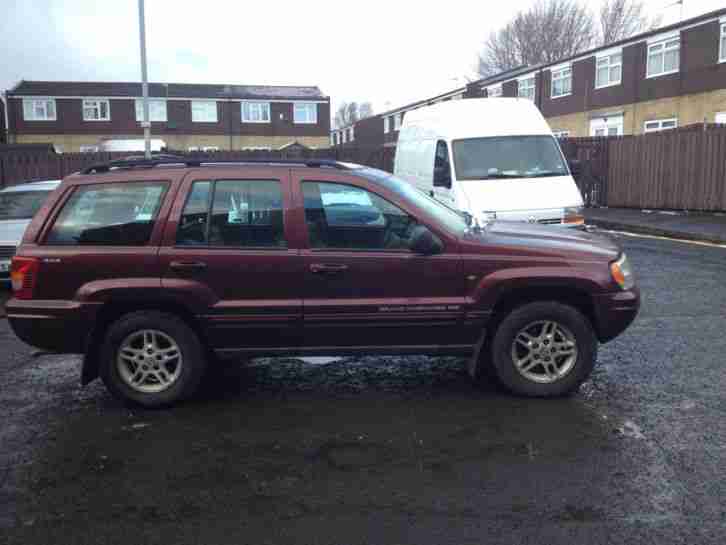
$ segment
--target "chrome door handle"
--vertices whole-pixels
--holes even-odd
[[[343,264],[310,264],[310,271],[315,274],[338,274],[344,272],[348,269],[348,266]]]
[[[203,262],[193,261],[172,261],[169,266],[172,270],[179,271],[200,271],[206,269],[207,264]]]

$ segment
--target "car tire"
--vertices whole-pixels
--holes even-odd
[[[101,350],[99,373],[108,390],[117,398],[126,403],[151,408],[165,407],[186,399],[196,391],[208,365],[204,349],[197,334],[180,318],[171,314],[155,311],[141,311],[125,315],[110,325],[106,333]]]
[[[589,319],[574,307],[556,302],[533,302],[514,309],[501,321],[493,337],[490,354],[490,368],[501,385],[514,394],[532,397],[552,397],[566,395],[576,390],[591,375],[597,356],[598,342]]]

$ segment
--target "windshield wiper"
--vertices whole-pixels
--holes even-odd
[[[523,176],[529,178],[548,177],[559,176],[563,176],[567,175],[563,172],[551,171],[544,171],[536,173],[525,176]]]
[[[490,174],[483,178],[484,179],[500,179],[519,178],[523,176],[520,174],[511,174],[501,173],[497,173],[495,174]]]

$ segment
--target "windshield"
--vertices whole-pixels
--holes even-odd
[[[42,205],[50,191],[9,191],[0,193],[0,220],[25,219],[31,219]]]
[[[466,221],[461,214],[436,200],[407,182],[401,179],[384,172],[374,169],[366,168],[361,170],[363,174],[398,194],[441,222],[446,228],[454,232],[461,232],[469,228]]]
[[[530,178],[568,175],[568,170],[554,137],[547,135],[538,136],[513,136],[465,139],[453,141],[453,151],[457,180],[474,180],[520,178]]]

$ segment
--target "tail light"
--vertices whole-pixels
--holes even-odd
[[[39,259],[30,257],[15,257],[12,259],[10,275],[13,292],[15,297],[19,299],[32,299],[34,289],[37,279],[39,268]]]

